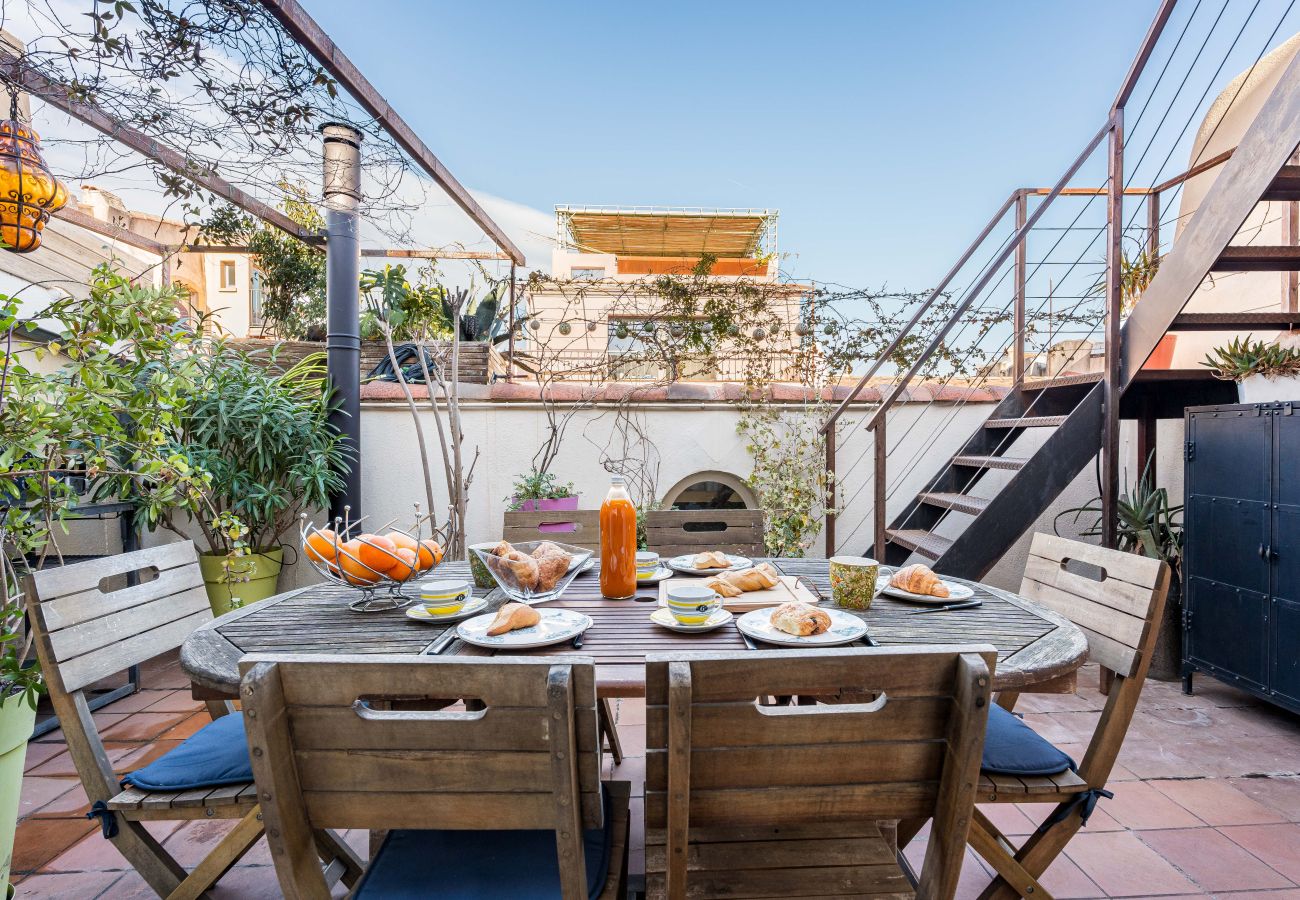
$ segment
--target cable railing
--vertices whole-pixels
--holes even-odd
[[[1162,179],[1165,167],[1203,112],[1204,100],[1255,17],[1259,3],[1249,8],[1243,21],[1224,24],[1227,0],[1205,27],[1201,0],[1191,9],[1126,134],[1124,113],[1173,13],[1176,0],[1164,0],[1101,127],[1051,188],[1020,188],[1006,199],[940,282],[822,426],[833,493],[827,507],[844,512],[870,487],[872,513],[837,535],[835,513],[827,513],[826,548],[828,556],[869,526],[878,556],[887,541],[888,503],[900,490],[907,494],[934,444],[956,423],[973,396],[988,398],[984,392],[960,391],[939,423],[933,410],[901,417],[909,387],[922,380],[929,386],[975,388],[999,385],[1015,390],[1030,381],[1080,375],[1103,383],[1106,427],[1102,442],[1103,523],[1112,525],[1118,473],[1118,402],[1121,322],[1158,264],[1169,226],[1181,218],[1167,215],[1186,181],[1227,162],[1233,150],[1194,160],[1184,172]],[[1228,28],[1231,41],[1154,172],[1142,163],[1169,134],[1164,126],[1183,97],[1201,85],[1190,85],[1217,28]],[[879,392],[880,402],[853,427],[870,433],[871,441],[851,460],[838,460],[843,415],[867,388]],[[1074,185],[1105,144],[1105,175],[1100,186]],[[1291,0],[1255,57],[1262,58],[1296,2]],[[1174,64],[1181,47],[1196,47],[1187,69]],[[1081,199],[1081,207],[1068,222],[1048,217],[1069,214],[1067,197]],[[994,451],[999,456],[1019,435],[1008,429]],[[1040,391],[1030,399],[1022,415],[1030,417],[1046,393]],[[1143,148],[1131,139],[1145,121],[1150,126]],[[946,302],[950,314],[936,321],[934,311]],[[1137,160],[1126,180],[1125,152]],[[930,529],[939,527],[953,510],[947,509]],[[871,472],[854,482],[869,459]],[[926,440],[908,440],[921,427]]]

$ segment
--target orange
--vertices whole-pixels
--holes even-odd
[[[442,561],[444,553],[440,545],[434,539],[426,539],[419,542],[418,557],[418,563],[421,571],[426,571],[437,565]]]
[[[329,529],[320,529],[312,533],[307,537],[304,549],[307,556],[314,561],[321,562],[333,568],[337,557],[336,543],[337,539],[335,532]]]
[[[395,566],[386,573],[391,578],[398,581],[405,581],[412,577],[419,571],[416,551],[403,547],[396,549],[395,554],[399,561]]]
[[[398,560],[394,553],[397,548],[393,541],[386,537],[373,534],[361,534],[356,540],[359,545],[359,557],[361,562],[370,568],[379,572],[386,572],[398,564]]]
[[[411,550],[413,553],[418,552],[418,544],[416,540],[405,533],[395,531],[391,531],[384,536],[389,540],[392,541],[397,548],[403,548]]]
[[[375,584],[379,581],[380,576],[367,568],[360,560],[361,545],[360,541],[354,539],[340,545],[340,551],[338,559],[344,580],[353,585],[367,586]]]

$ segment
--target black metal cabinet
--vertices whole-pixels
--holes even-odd
[[[1300,401],[1295,402],[1189,408],[1186,413],[1186,546],[1184,564],[1184,674],[1186,691],[1190,692],[1193,672],[1203,671],[1300,713]]]

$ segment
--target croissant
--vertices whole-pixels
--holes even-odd
[[[540,560],[552,556],[563,556],[568,557],[569,555],[566,551],[554,542],[547,541],[543,541],[532,551],[531,556],[536,559]]]
[[[539,576],[539,570],[538,561],[519,551],[512,549],[505,554],[489,562],[489,567],[504,578],[512,581],[519,589],[531,591],[536,587]]]
[[[708,579],[705,583],[724,597],[733,597],[742,592],[765,590],[775,587],[779,584],[779,574],[768,562],[747,570],[726,572]],[[719,587],[721,583],[725,588]]]
[[[541,617],[539,612],[533,608],[521,603],[512,602],[502,605],[486,632],[487,635],[500,635],[518,629],[532,626],[540,622]]]
[[[551,591],[566,573],[570,562],[570,555],[565,552],[558,555],[544,556],[536,560],[538,573],[535,590],[542,593]]]
[[[514,550],[513,546],[509,543],[503,540],[502,540],[491,551],[494,556],[503,557],[505,556]]]
[[[731,562],[724,553],[717,551],[707,551],[696,554],[692,560],[692,567],[696,569],[725,569],[731,567]]]
[[[831,617],[823,610],[800,601],[791,601],[776,607],[771,614],[770,621],[773,626],[782,631],[797,636],[808,636],[820,634],[829,630],[831,626]]]
[[[738,596],[743,593],[743,589],[722,576],[716,576],[708,579],[704,582],[704,586],[711,588],[719,595],[724,598],[732,598]]]
[[[932,596],[940,598],[949,598],[949,590],[932,570],[921,564],[916,564],[898,569],[890,578],[890,585],[913,594]]]

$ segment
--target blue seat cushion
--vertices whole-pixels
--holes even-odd
[[[175,791],[232,785],[254,781],[242,714],[227,714],[207,725],[168,753],[149,764],[128,774],[123,778],[122,785],[150,791]]]
[[[1074,760],[1039,735],[1021,719],[994,703],[989,712],[981,769],[985,774],[1041,776],[1057,774],[1076,767]]]
[[[389,833],[351,896],[356,900],[368,900],[429,897],[528,900],[552,900],[561,896],[556,836],[554,830],[394,830]],[[604,794],[604,827],[584,831],[584,850],[589,899],[593,900],[601,894],[609,870],[614,827],[609,793]]]

